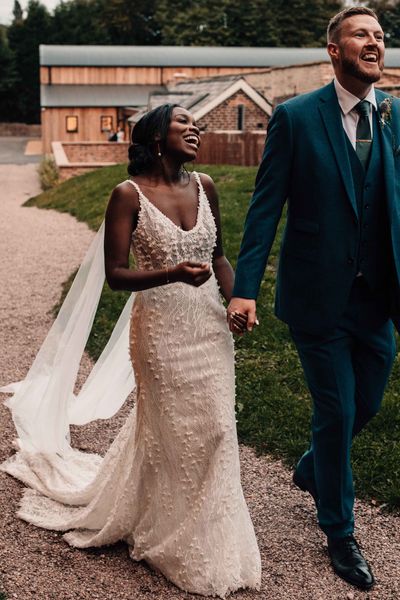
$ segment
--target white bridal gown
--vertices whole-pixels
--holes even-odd
[[[228,330],[215,275],[198,288],[180,282],[137,292],[132,312],[130,330],[130,353],[137,384],[135,407],[104,458],[77,453],[69,468],[69,482],[54,475],[51,487],[46,485],[49,468],[44,455],[25,456],[26,474],[14,456],[1,467],[33,488],[25,491],[18,514],[22,519],[41,527],[69,532],[63,535],[70,545],[82,548],[105,545],[124,540],[129,544],[132,559],[146,561],[182,589],[190,592],[224,598],[231,592],[244,587],[259,588],[261,571],[259,550],[241,486],[234,403],[234,366],[232,337]],[[194,174],[199,187],[197,223],[190,231],[182,230],[152,204],[132,181],[139,194],[140,213],[132,244],[138,269],[159,269],[187,260],[211,263],[217,228],[198,174]]]

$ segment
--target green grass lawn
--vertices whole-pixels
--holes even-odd
[[[253,446],[261,453],[270,453],[281,458],[292,466],[308,446],[310,433],[311,403],[297,355],[285,325],[273,316],[273,306],[276,264],[283,223],[281,223],[263,283],[258,303],[259,326],[254,333],[237,340],[237,389],[238,433],[241,441]],[[397,357],[381,412],[356,440],[353,449],[353,461],[357,495],[400,509],[400,363]],[[111,189],[126,177],[126,166],[118,165],[72,179],[30,200],[27,204],[68,212],[94,229],[100,225]],[[202,166],[197,169],[213,176],[219,190],[223,228],[225,252],[234,266],[239,247],[243,224],[255,177],[256,168],[224,166]],[[125,300],[126,294],[112,292],[105,286],[88,349],[93,357],[98,356],[109,334]]]

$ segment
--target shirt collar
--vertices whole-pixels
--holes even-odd
[[[340,84],[336,78],[334,80],[334,84],[340,107],[342,111],[345,116],[360,102],[360,98],[355,96],[347,90]],[[370,102],[376,111],[377,105],[374,86],[371,86],[371,88],[367,95],[364,99]]]

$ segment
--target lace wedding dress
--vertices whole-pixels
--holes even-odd
[[[241,488],[234,404],[234,366],[232,337],[228,329],[215,275],[198,288],[180,282],[138,292],[133,305],[130,326],[130,353],[137,384],[135,407],[104,458],[75,451],[69,458],[68,477],[59,477],[54,461],[50,470],[45,454],[25,454],[23,466],[16,455],[2,465],[2,469],[24,481],[31,488],[25,491],[18,514],[23,519],[40,527],[69,532],[63,535],[70,545],[82,548],[111,544],[120,540],[128,542],[132,559],[144,560],[185,591],[224,598],[231,592],[243,587],[260,588],[260,556],[252,524]],[[197,221],[192,230],[185,231],[178,227],[146,198],[136,184],[129,180],[139,193],[140,209],[137,227],[133,237],[132,247],[138,269],[159,269],[187,260],[211,263],[217,228],[198,174],[194,174],[199,188]]]

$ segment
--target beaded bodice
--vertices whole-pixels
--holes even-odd
[[[132,237],[132,248],[138,269],[151,269],[164,268],[188,260],[211,263],[212,255],[216,240],[216,225],[203,187],[198,174],[193,172],[198,186],[198,208],[196,224],[193,228],[187,231],[182,229],[174,223],[145,196],[135,182],[128,180],[136,189],[139,196],[140,208],[137,226]]]

